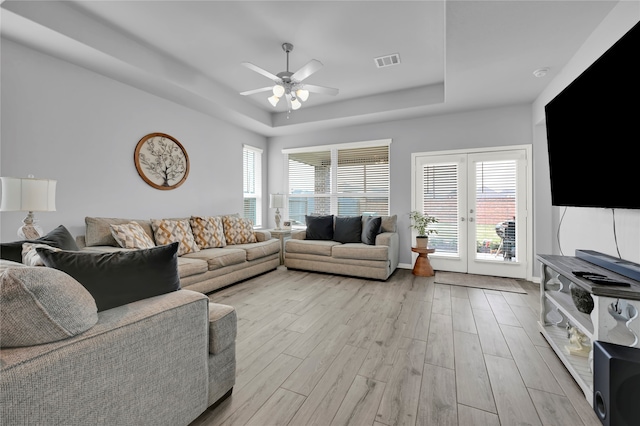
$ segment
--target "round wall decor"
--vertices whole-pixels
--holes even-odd
[[[189,159],[186,151],[179,141],[167,134],[161,133],[152,133],[143,137],[137,144],[134,155],[135,166],[141,178],[151,186],[157,189],[164,190],[170,190],[179,187],[187,178],[189,171]]]

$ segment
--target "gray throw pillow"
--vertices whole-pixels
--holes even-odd
[[[370,245],[375,245],[376,236],[380,233],[381,228],[382,218],[378,216],[379,217],[375,217],[369,216],[364,218],[366,222],[362,228],[362,232],[361,237],[363,243]]]
[[[362,242],[362,216],[348,216],[350,217],[337,216],[335,220],[335,226],[333,240],[342,243],[358,243]]]
[[[88,291],[72,277],[55,269],[40,267],[9,267],[0,276],[0,328],[2,332],[0,343],[1,348],[30,346],[59,341],[80,334],[95,325],[98,319],[96,303]]]

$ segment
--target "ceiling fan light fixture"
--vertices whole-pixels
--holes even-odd
[[[274,95],[270,97],[269,96],[268,101],[273,105],[271,106],[276,107],[278,103],[280,98],[277,96]]]
[[[296,90],[296,95],[300,100],[304,102],[307,101],[307,100],[309,96],[309,91],[304,89],[300,89]]]
[[[275,96],[279,98],[280,97],[285,93],[285,89],[282,85],[278,84],[276,84],[273,88],[273,93]]]
[[[293,98],[291,101],[291,106],[293,110],[295,110],[299,109],[302,105],[300,101],[296,98]]]

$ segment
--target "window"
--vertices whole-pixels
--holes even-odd
[[[314,214],[322,215],[329,214],[349,216],[360,215],[389,215],[389,146],[391,140],[378,141],[284,150],[288,184],[288,216],[293,225],[305,225],[305,215]]]
[[[243,145],[243,197],[244,201],[243,216],[252,220],[255,227],[262,227],[262,173],[261,169],[262,161],[262,150],[248,145]]]

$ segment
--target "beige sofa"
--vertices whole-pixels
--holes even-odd
[[[0,351],[0,425],[165,425],[169,426],[188,425],[211,405],[230,394],[235,382],[235,345],[237,319],[234,307],[210,303],[206,295],[188,290],[179,290],[98,312],[96,322],[86,330],[67,338],[42,344],[19,347],[3,347]],[[52,304],[50,295],[43,303],[48,303],[48,318],[69,317],[68,309],[61,309],[58,302]],[[8,261],[2,261],[7,267],[27,268],[20,264],[7,265]],[[9,323],[2,323],[3,331],[8,332]]]
[[[254,230],[257,243],[228,245],[220,248],[209,248],[186,254],[178,257],[178,268],[180,277],[181,287],[203,293],[208,293],[226,286],[275,269],[279,266],[280,252],[281,248],[279,240],[271,237],[269,231]],[[86,234],[76,237],[76,242],[82,250],[101,251],[109,251],[128,250],[118,246],[115,240],[111,235],[109,224],[122,224],[134,221],[140,224],[148,235],[153,238],[154,234],[149,220],[115,218],[85,217]]]
[[[375,245],[360,243],[342,243],[330,240],[310,240],[306,239],[307,234],[305,230],[291,232],[293,237],[285,242],[285,258],[284,263],[287,268],[337,274],[382,280],[388,279],[398,266],[399,258],[399,237],[397,231],[396,216],[383,217],[381,232],[375,238]]]

